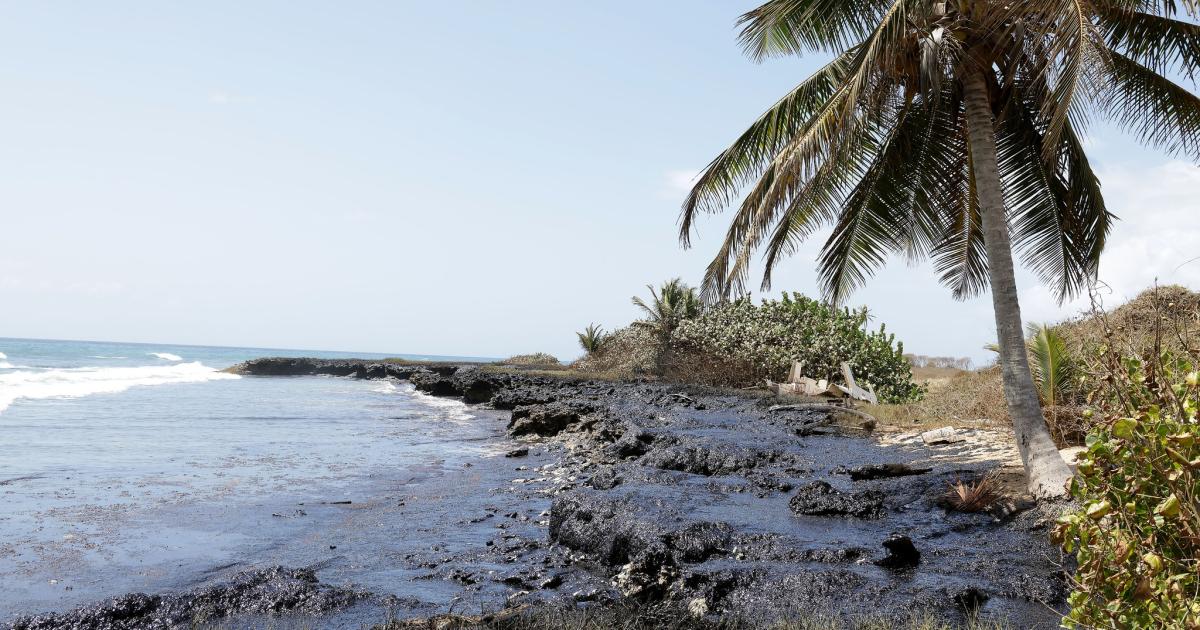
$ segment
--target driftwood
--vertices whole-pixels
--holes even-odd
[[[841,370],[846,383],[846,387],[838,387],[852,398],[865,401],[874,404],[878,404],[878,399],[869,383],[866,389],[859,387],[854,378],[853,373],[848,362],[841,362]]]
[[[811,396],[822,396],[836,398],[848,397],[876,404],[878,400],[873,388],[868,383],[866,389],[859,386],[855,380],[849,363],[841,362],[841,371],[846,384],[842,385],[831,384],[825,379],[818,380],[802,375],[803,363],[798,361],[793,363],[785,383],[776,383],[768,379],[767,384],[768,388],[777,395],[787,394]]]

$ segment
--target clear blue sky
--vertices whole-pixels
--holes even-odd
[[[695,250],[680,251],[675,236],[678,206],[689,179],[760,112],[821,62],[817,58],[751,63],[737,49],[733,21],[753,2],[537,2],[402,2],[4,3],[0,25],[0,335],[497,356],[540,349],[568,357],[578,354],[573,333],[593,321],[613,329],[636,316],[628,297],[675,274],[697,282],[722,230],[722,218],[704,223]],[[1102,273],[1122,296],[1155,279],[1200,285],[1200,263],[1174,269],[1200,251],[1196,222],[1200,172],[1193,166],[1131,149],[1128,142],[1101,125],[1092,146],[1112,209],[1123,216]],[[858,295],[914,352],[980,357],[993,332],[988,299],[954,303],[928,268],[896,263]],[[816,243],[777,273],[777,288],[813,293]],[[1057,308],[1026,274],[1021,280],[1029,319],[1049,319],[1074,310]],[[1176,236],[1165,245],[1151,238],[1168,230]]]

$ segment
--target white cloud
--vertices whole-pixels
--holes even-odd
[[[236,94],[222,90],[214,90],[208,94],[208,103],[216,105],[226,105],[247,104],[254,103],[256,99],[253,97]]]
[[[1115,307],[1155,284],[1181,284],[1196,290],[1200,285],[1200,225],[1196,220],[1200,213],[1200,168],[1177,160],[1152,166],[1118,166],[1102,169],[1099,173],[1108,209],[1121,218],[1114,225],[1101,260],[1099,279],[1105,285],[1099,293],[1106,307]],[[1024,316],[1027,321],[1053,321],[1075,314],[1090,306],[1086,296],[1062,306],[1056,304],[1049,290],[1041,286],[1029,286],[1021,295]]]

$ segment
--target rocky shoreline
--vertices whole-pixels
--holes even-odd
[[[448,529],[490,526],[485,542],[443,549],[425,540],[428,550],[407,554],[404,561],[425,580],[441,580],[454,586],[454,601],[480,601],[495,609],[526,604],[570,602],[592,606],[615,602],[676,606],[697,618],[730,616],[764,622],[812,614],[900,619],[927,614],[956,624],[976,615],[1022,627],[1056,627],[1067,589],[1059,555],[1046,541],[1050,515],[1021,502],[1007,502],[990,512],[969,514],[945,510],[942,499],[950,482],[978,477],[996,462],[936,457],[918,447],[879,443],[860,420],[835,417],[829,410],[782,407],[754,394],[659,384],[545,377],[461,364],[270,358],[249,361],[229,369],[247,376],[326,376],[407,381],[418,391],[511,412],[506,427],[512,447],[488,467],[512,472],[489,487],[475,489],[489,500],[481,514],[463,514]],[[16,619],[12,629],[188,627],[197,618],[216,620],[259,615],[317,617],[364,604],[387,609],[400,619],[422,615],[424,610],[405,599],[406,583],[396,583],[394,593],[373,593],[319,583],[319,570],[271,568],[243,572],[222,585],[162,596],[128,595],[67,612]]]

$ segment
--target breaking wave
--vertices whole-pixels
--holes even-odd
[[[197,362],[191,362],[162,366],[51,369],[40,371],[19,371],[0,374],[0,412],[19,399],[74,398],[95,394],[122,392],[132,387],[182,383],[194,383],[214,380],[237,379],[237,375],[221,372]]]
[[[170,353],[162,352],[153,352],[149,355],[163,360],[170,361],[182,361],[182,357],[178,355]]]

